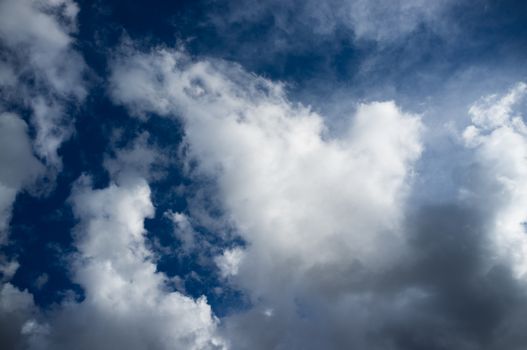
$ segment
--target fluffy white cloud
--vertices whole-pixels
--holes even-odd
[[[385,239],[396,225],[399,215],[406,181],[411,171],[411,164],[421,153],[419,138],[421,125],[418,117],[403,113],[391,102],[373,103],[359,106],[357,114],[351,121],[347,135],[339,140],[326,137],[322,118],[305,107],[291,104],[286,100],[281,86],[243,72],[237,67],[228,66],[222,63],[191,62],[181,53],[162,50],[151,55],[139,54],[124,58],[116,64],[113,72],[114,98],[128,105],[135,114],[152,111],[162,114],[182,117],[185,124],[186,138],[191,156],[198,160],[200,170],[211,176],[217,176],[226,208],[250,242],[267,247],[271,251],[284,249],[300,256],[312,251],[320,251],[330,236],[357,254],[364,254],[377,238]],[[311,259],[332,259],[322,253]],[[365,235],[361,227],[368,228]]]
[[[303,106],[288,101],[281,85],[244,72],[240,67],[221,62],[193,61],[183,53],[166,50],[150,53],[128,53],[114,62],[111,92],[115,100],[128,106],[132,114],[143,115],[150,112],[181,119],[185,127],[185,142],[188,148],[188,157],[197,160],[197,173],[215,178],[222,207],[247,243],[247,249],[218,256],[216,261],[225,276],[237,273],[234,280],[251,296],[254,305],[247,317],[232,317],[227,324],[229,330],[246,329],[274,316],[272,323],[282,319],[273,331],[270,342],[253,339],[247,345],[233,333],[235,348],[264,348],[278,345],[300,347],[301,333],[317,327],[322,319],[333,323],[345,313],[356,311],[360,297],[344,293],[343,297],[324,307],[319,302],[327,290],[328,283],[338,288],[340,273],[330,272],[329,265],[352,271],[356,264],[374,270],[383,270],[404,251],[405,239],[400,230],[405,195],[412,172],[412,165],[421,153],[420,133],[422,128],[419,117],[402,112],[393,102],[377,102],[360,105],[343,137],[333,139],[327,135],[322,117]],[[310,310],[322,313],[317,321],[302,320]],[[322,331],[320,347],[331,334]],[[297,338],[289,341],[282,336]]]
[[[213,316],[205,298],[194,300],[179,293],[168,291],[166,276],[157,271],[152,255],[145,245],[143,220],[155,213],[150,198],[150,189],[145,179],[128,177],[123,183],[110,185],[107,189],[93,190],[85,177],[77,183],[71,199],[76,214],[82,222],[76,231],[78,254],[74,257],[73,266],[74,278],[84,288],[85,298],[81,303],[67,302],[52,320],[48,340],[53,349],[113,349],[117,348],[138,349],[171,349],[175,348],[194,349],[222,348],[222,342],[214,335],[217,321]]]
[[[67,120],[64,110],[68,99],[81,100],[86,94],[82,81],[84,63],[82,59],[71,47],[72,38],[70,34],[75,28],[75,17],[78,11],[76,4],[69,0],[6,0],[0,2],[0,43],[4,52],[0,61],[0,92],[2,100],[18,106],[28,106],[32,111],[31,121],[36,130],[35,140],[29,140],[26,122],[17,115],[5,110],[6,106],[0,105],[0,244],[7,243],[7,235],[12,206],[19,191],[33,182],[38,176],[43,174],[44,166],[33,156],[33,150],[52,168],[51,175],[61,164],[57,151],[63,141],[72,133],[71,120]]]
[[[82,61],[70,48],[72,40],[69,34],[75,27],[75,17],[78,10],[76,4],[72,1],[24,0],[20,1],[6,0],[0,4],[1,15],[0,34],[3,42],[10,48],[23,51],[30,64],[37,72],[38,78],[44,79],[55,90],[64,95],[75,94],[81,96],[86,93],[83,86],[78,84],[82,67],[74,67],[80,63],[82,66]]]
[[[470,107],[469,112],[473,123],[464,130],[463,137],[467,146],[474,149],[475,155],[475,164],[478,170],[478,176],[474,179],[476,183],[462,190],[462,195],[480,207],[492,218],[491,238],[498,251],[498,258],[508,260],[513,264],[517,277],[525,276],[527,272],[527,240],[525,226],[527,218],[527,128],[516,108],[524,98],[527,93],[527,85],[519,83],[503,96],[493,95],[482,98]]]
[[[6,244],[12,207],[18,192],[33,183],[37,177],[43,174],[44,166],[34,155],[34,151],[52,168],[59,168],[61,163],[57,152],[60,145],[72,132],[72,125],[65,112],[66,105],[70,100],[81,101],[86,94],[82,76],[85,66],[81,56],[73,50],[71,33],[76,29],[75,19],[78,9],[75,3],[69,0],[0,0],[0,43],[2,47],[2,56],[0,60],[0,92],[2,100],[23,108],[28,107],[32,110],[31,121],[36,130],[35,140],[30,139],[26,122],[17,115],[6,111],[6,106],[0,106],[0,244]],[[0,347],[12,349],[41,348],[46,344],[39,339],[48,331],[33,318],[38,313],[28,292],[18,290],[8,282],[19,266],[15,260],[8,261],[0,255],[0,269],[3,276],[0,285]]]
[[[78,11],[76,4],[69,0],[0,0],[0,43],[2,50],[0,61],[0,93],[3,101],[7,101],[6,106],[0,104],[0,245],[8,243],[9,224],[12,206],[19,191],[30,186],[44,171],[44,165],[34,156],[33,151],[53,169],[52,173],[62,165],[57,152],[61,144],[72,133],[72,121],[66,116],[65,107],[70,100],[79,101],[86,95],[82,75],[85,68],[83,59],[73,50],[71,33],[76,29],[75,18]],[[32,318],[39,311],[34,307],[31,295],[27,292],[18,290],[8,282],[17,270],[19,264],[14,260],[9,261],[0,255],[0,268],[3,278],[0,288],[0,346],[7,349],[40,348],[46,345],[39,339],[47,330]],[[31,121],[36,130],[35,140],[30,139],[26,122],[17,115],[5,110],[8,104],[32,110]],[[14,309],[8,309],[6,305],[13,305]]]
[[[29,106],[33,111],[32,122],[36,128],[37,134],[34,147],[38,154],[53,166],[61,166],[57,151],[61,143],[72,134],[72,118],[67,116],[66,105],[69,101],[81,101],[86,95],[83,79],[85,64],[82,58],[72,47],[72,32],[76,30],[75,18],[79,7],[71,0],[5,0],[0,3],[0,40],[6,53],[1,64],[0,85],[8,88],[1,92],[8,98]]]
[[[150,198],[150,188],[143,175],[149,177],[154,160],[158,158],[156,151],[146,144],[146,135],[141,135],[131,147],[116,151],[116,158],[106,158],[106,164],[114,181],[105,189],[92,189],[89,177],[82,176],[74,186],[70,201],[79,224],[73,232],[77,252],[68,259],[70,271],[74,280],[83,288],[84,298],[80,302],[71,296],[45,313],[34,305],[31,294],[19,290],[8,283],[0,285],[0,344],[4,348],[37,350],[62,349],[175,349],[222,349],[227,346],[217,334],[218,320],[214,317],[205,297],[193,299],[170,289],[168,277],[157,270],[154,254],[148,248],[145,236],[144,219],[154,216],[154,208]],[[20,143],[11,146],[9,137],[1,138],[9,147],[6,152],[0,152],[1,157],[18,157],[21,166],[27,153],[32,156],[24,122],[13,115],[0,120],[3,127],[10,120],[9,130],[0,127],[0,132],[9,132],[10,136]],[[11,274],[18,264],[2,264],[3,272]],[[0,173],[6,180],[17,170],[8,168]],[[21,174],[13,174],[12,181],[21,181]],[[44,284],[48,278],[44,274],[44,281],[39,277],[36,283]],[[33,157],[29,159],[39,164]]]
[[[241,264],[244,257],[244,252],[242,248],[236,247],[237,248],[227,249],[220,255],[215,258],[215,261],[219,269],[221,274],[224,278],[237,275]]]

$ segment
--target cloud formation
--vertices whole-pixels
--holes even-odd
[[[15,316],[4,336],[0,337],[1,344],[10,349],[113,349],[117,348],[138,349],[171,349],[175,348],[196,349],[224,349],[224,343],[216,333],[218,321],[204,297],[195,300],[178,292],[170,291],[167,276],[157,271],[154,256],[147,246],[143,221],[155,213],[150,197],[150,189],[145,179],[137,175],[138,171],[125,162],[119,167],[123,170],[106,189],[92,189],[89,177],[83,176],[76,183],[70,199],[75,214],[80,222],[75,231],[77,252],[68,259],[73,279],[83,288],[84,294],[80,302],[74,295],[45,313],[37,308],[28,292],[18,290],[8,283],[3,285],[0,300],[5,309],[0,310],[1,320]]]
[[[327,267],[334,266],[351,271],[362,266],[375,271],[385,269],[406,249],[400,228],[405,198],[412,172],[412,165],[421,153],[420,136],[422,126],[418,117],[401,112],[393,102],[377,102],[360,106],[355,116],[351,116],[349,129],[341,139],[331,139],[326,135],[322,117],[300,105],[294,105],[288,101],[281,86],[244,72],[238,67],[219,62],[191,61],[184,53],[161,50],[150,54],[134,53],[120,58],[114,65],[112,94],[116,100],[127,105],[135,115],[154,112],[184,120],[188,156],[198,161],[197,172],[216,179],[223,208],[248,245],[241,260],[241,250],[227,251],[216,259],[224,277],[236,275],[235,280],[250,296],[255,305],[246,316],[235,316],[226,324],[229,331],[243,326],[259,328],[260,322],[276,322],[279,318],[291,323],[275,327],[269,332],[279,332],[267,340],[257,337],[249,344],[243,343],[256,335],[247,328],[234,337],[235,348],[288,346],[299,347],[300,332],[319,325],[302,319],[312,312],[322,312],[321,317],[335,321],[334,305],[325,312],[317,300],[327,293],[327,284],[336,282],[341,276],[326,277],[330,281],[319,281]],[[330,335],[320,336],[321,343],[329,341]],[[236,339],[246,331],[248,339]]]
[[[527,216],[525,209],[527,198],[527,184],[525,180],[527,173],[527,128],[517,107],[523,100],[527,92],[527,84],[519,83],[503,96],[495,95],[483,97],[469,108],[472,124],[464,130],[463,137],[467,146],[474,149],[475,155],[475,165],[478,169],[478,183],[476,188],[469,186],[462,191],[462,195],[468,200],[477,203],[493,217],[492,230],[492,239],[497,248],[499,258],[509,260],[513,265],[516,276],[525,278],[527,271],[527,242],[525,227]]]
[[[86,67],[80,55],[73,50],[71,33],[75,31],[78,6],[70,0],[36,1],[29,0],[15,1],[8,0],[0,2],[0,45],[2,52],[0,59],[0,131],[2,147],[0,157],[0,190],[2,194],[0,198],[0,242],[4,245],[12,206],[17,194],[22,188],[30,186],[38,175],[44,175],[45,168],[39,163],[44,162],[48,167],[48,175],[54,174],[61,165],[58,149],[63,141],[72,134],[73,118],[67,115],[66,109],[69,101],[81,101],[86,95],[82,74]],[[36,137],[29,139],[28,126],[20,116],[28,107],[31,111],[31,126],[36,129]],[[33,153],[40,157],[38,161]]]
[[[472,158],[481,165],[476,171],[479,181],[473,182],[471,191],[492,204],[482,205],[463,188],[459,202],[442,205],[422,205],[408,211],[404,201],[411,185],[414,164],[421,152],[421,123],[419,117],[402,112],[393,102],[376,102],[360,105],[341,138],[331,138],[325,132],[323,118],[305,107],[290,103],[280,85],[246,73],[237,66],[215,61],[192,60],[184,52],[162,49],[148,53],[128,51],[115,61],[112,78],[112,96],[138,116],[153,113],[179,119],[184,123],[187,155],[198,163],[193,172],[214,178],[225,218],[235,225],[248,246],[226,251],[215,259],[221,275],[250,296],[252,307],[225,319],[223,331],[234,349],[302,348],[307,349],[359,347],[373,349],[409,349],[432,348],[487,349],[522,348],[521,323],[516,323],[519,310],[525,310],[524,281],[520,279],[523,253],[519,240],[523,241],[522,211],[516,207],[522,162],[521,147],[508,145],[520,137],[523,123],[511,116],[511,107],[525,89],[522,83],[503,98],[484,98],[469,109],[473,124],[464,134],[468,147],[477,147]],[[516,248],[511,261],[502,257],[511,255],[503,246]],[[506,149],[519,150],[510,156],[498,158]],[[511,193],[503,192],[510,183]],[[513,241],[502,235],[517,236]]]
[[[30,108],[32,112],[31,121],[38,132],[34,141],[34,148],[38,155],[51,165],[60,167],[60,159],[57,152],[62,142],[71,136],[73,119],[68,114],[68,103],[82,100],[87,94],[83,76],[86,67],[83,59],[74,49],[72,45],[73,40],[72,35],[76,29],[76,16],[79,10],[75,2],[68,0],[21,0],[23,1],[8,0],[0,2],[0,43],[4,52],[0,60],[0,83],[2,98],[12,103],[19,103]],[[8,107],[2,105],[2,110]]]
[[[80,303],[67,303],[55,318],[49,337],[53,348],[104,349],[124,348],[133,349],[170,349],[174,348],[197,349],[222,348],[220,339],[215,337],[214,332],[217,323],[205,298],[194,300],[179,293],[169,291],[166,277],[161,273],[156,272],[156,266],[151,253],[145,245],[143,221],[155,213],[150,198],[150,189],[143,178],[127,178],[123,184],[113,184],[103,190],[92,190],[84,178],[79,181],[72,197],[75,214],[82,220],[76,232],[78,253],[73,264],[75,279],[84,289],[85,299]]]
[[[107,84],[89,99],[84,76],[88,69],[77,48],[84,44],[76,39],[78,6],[70,0],[0,1],[0,220],[0,348],[37,350],[66,349],[357,349],[386,350],[449,349],[524,350],[527,304],[526,180],[527,130],[523,117],[527,85],[521,82],[489,96],[476,88],[460,98],[453,95],[464,89],[456,85],[439,103],[416,87],[409,103],[371,96],[363,101],[341,89],[332,97],[333,111],[342,111],[338,124],[318,108],[299,103],[290,90],[293,85],[250,72],[240,56],[240,64],[167,46],[135,41],[110,25],[93,34],[83,52],[120,40],[118,49],[101,50],[89,58]],[[270,50],[261,59],[276,63],[277,51],[299,52],[318,46],[327,39],[338,48],[319,57],[368,48],[379,61],[367,54],[356,62],[380,75],[386,67],[401,74],[416,61],[395,62],[390,50],[412,49],[398,57],[433,55],[418,45],[445,29],[453,1],[374,1],[280,2],[272,0],[243,7],[236,1],[216,4],[200,18],[210,25],[239,30],[219,35],[248,35],[259,25],[270,42],[254,43]],[[62,172],[55,188],[48,188],[50,199],[16,195],[25,190],[46,192],[36,180]],[[466,107],[464,120],[444,126],[431,113],[452,113]],[[78,107],[83,104],[93,119],[78,119],[79,130],[72,130]],[[39,206],[53,205],[49,221],[41,224]],[[46,251],[55,248],[51,267],[33,266],[49,260]],[[419,104],[435,105],[436,111],[413,112]],[[95,10],[104,19],[112,12],[110,7]],[[57,269],[67,274],[66,283],[57,278]],[[231,12],[217,19],[218,7]],[[430,174],[443,167],[440,181]],[[318,87],[301,87],[316,95]],[[31,227],[43,228],[37,237]],[[23,225],[35,219],[37,226]],[[451,102],[454,108],[440,109]]]

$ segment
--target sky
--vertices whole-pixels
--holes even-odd
[[[12,350],[127,349],[134,350],[357,349],[380,350],[524,350],[527,346],[527,126],[523,116],[527,111],[527,3],[517,0],[269,0],[93,1],[77,0],[0,0],[0,348]]]

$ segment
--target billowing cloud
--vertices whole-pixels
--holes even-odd
[[[523,280],[516,278],[523,273],[523,216],[521,196],[523,123],[511,110],[526,87],[521,83],[506,96],[484,98],[468,109],[474,125],[463,134],[476,165],[469,187],[460,189],[459,201],[440,205],[414,205],[409,211],[404,201],[412,183],[413,165],[420,155],[422,126],[419,117],[403,112],[392,102],[376,102],[360,105],[339,138],[327,135],[322,117],[305,107],[289,102],[281,85],[246,73],[237,66],[215,61],[192,60],[184,52],[162,49],[148,53],[127,51],[114,62],[111,93],[116,101],[127,106],[132,114],[143,116],[152,113],[180,119],[184,125],[186,157],[195,161],[191,174],[215,178],[216,193],[226,220],[235,225],[246,246],[227,249],[215,259],[220,274],[250,297],[252,307],[225,318],[223,332],[234,349],[292,348],[297,349],[343,348],[396,349],[445,348],[476,349],[521,348],[523,323],[517,320],[527,304]]]
[[[35,152],[51,165],[60,167],[60,159],[57,152],[62,142],[72,134],[72,118],[68,114],[68,103],[82,100],[87,95],[83,77],[86,68],[83,58],[74,50],[72,34],[76,29],[76,17],[79,7],[71,0],[24,0],[20,1],[6,0],[0,3],[0,42],[4,51],[0,64],[1,93],[3,98],[29,107],[33,111],[31,120],[38,132],[34,142]]]
[[[97,190],[91,188],[86,178],[79,180],[71,200],[76,214],[82,220],[76,232],[78,253],[73,261],[75,280],[84,288],[85,298],[81,303],[66,303],[53,321],[48,340],[54,349],[96,349],[126,348],[131,349],[170,349],[174,348],[197,349],[222,348],[221,341],[214,334],[217,321],[212,315],[210,307],[204,298],[194,300],[179,293],[169,291],[164,274],[156,272],[156,266],[152,255],[145,244],[143,220],[154,213],[148,184],[142,178],[127,178],[123,184],[112,184],[108,188]]]
[[[350,116],[349,128],[342,138],[330,138],[326,133],[322,117],[305,107],[289,103],[281,86],[244,72],[238,67],[219,62],[192,62],[184,53],[162,50],[149,54],[136,53],[121,58],[115,63],[111,91],[116,100],[128,106],[134,114],[153,112],[182,119],[185,126],[185,141],[188,146],[188,156],[198,162],[196,172],[216,179],[223,209],[248,244],[245,250],[227,250],[216,260],[224,276],[236,275],[236,281],[252,298],[256,308],[277,309],[291,322],[298,316],[296,308],[309,308],[312,300],[300,301],[307,287],[326,289],[323,284],[309,282],[315,271],[321,267],[336,264],[347,270],[358,264],[375,270],[385,267],[406,248],[400,229],[405,197],[412,174],[412,164],[421,153],[420,134],[422,127],[419,117],[402,112],[393,102],[376,102],[359,106],[355,116]],[[263,341],[259,346],[263,348],[270,345]],[[283,326],[293,331],[294,325]]]
[[[185,38],[192,53],[162,45],[163,38],[134,42],[141,30],[130,34],[116,50],[104,46],[124,35],[116,22],[93,29],[89,24],[77,32],[78,6],[71,0],[7,0],[0,2],[0,236],[0,348],[21,350],[78,349],[263,349],[360,349],[383,350],[444,349],[524,350],[527,304],[527,242],[525,235],[527,216],[527,129],[523,115],[527,86],[524,82],[486,97],[490,85],[498,91],[509,78],[490,79],[498,70],[488,71],[477,90],[472,84],[486,66],[476,67],[466,85],[426,87],[406,83],[425,73],[424,81],[440,82],[437,71],[449,71],[450,63],[431,71],[413,64],[423,59],[439,65],[444,57],[430,59],[435,53],[461,46],[461,38],[441,36],[455,27],[454,1],[315,1],[217,2],[201,13],[203,2],[178,11],[196,23],[188,26],[207,38]],[[106,78],[104,88],[87,100],[86,65],[76,48],[86,52],[96,71]],[[81,18],[122,18],[130,25],[135,10],[121,14],[114,5],[101,6],[83,13]],[[267,63],[287,66],[306,63],[299,72],[318,70],[295,81],[286,80],[297,71],[289,68],[282,81],[270,79],[282,68],[262,69]],[[245,39],[230,55],[240,64],[214,58],[225,54],[236,37]],[[313,107],[304,103],[324,89],[332,98]],[[86,101],[85,112],[94,119],[78,119],[79,130],[73,130],[77,107]],[[396,102],[382,96],[391,89],[413,92]],[[50,198],[17,197],[24,190],[48,193]],[[59,173],[56,189],[36,181]],[[433,50],[420,47],[438,42]],[[256,31],[265,41],[253,40]],[[212,35],[210,29],[226,29]],[[483,16],[485,9],[471,15]]]
[[[178,292],[171,291],[166,276],[157,270],[154,256],[147,246],[145,235],[144,220],[154,215],[154,208],[150,198],[150,187],[127,156],[125,150],[109,163],[120,170],[107,188],[93,190],[89,177],[83,176],[76,182],[70,200],[79,223],[74,232],[77,252],[68,259],[73,278],[83,289],[82,301],[73,295],[46,313],[35,307],[30,294],[15,288],[9,283],[4,284],[0,298],[0,308],[1,322],[15,312],[15,321],[5,331],[0,340],[9,349],[113,349],[117,348],[138,349],[221,349],[225,347],[223,340],[215,333],[218,321],[204,297],[195,300]],[[152,154],[147,149],[139,151],[139,140],[131,153]],[[134,164],[139,166],[139,170],[145,170],[142,164]]]
[[[21,190],[30,188],[36,192],[47,192],[44,188],[35,188],[34,183],[36,179],[44,174],[46,169],[51,178],[61,166],[61,160],[57,153],[61,143],[71,135],[73,118],[67,115],[66,110],[69,103],[82,100],[86,94],[82,76],[85,66],[83,59],[73,49],[71,33],[76,30],[77,5],[69,0],[26,0],[18,1],[6,0],[0,2],[0,46],[2,50],[0,57],[0,245],[8,243],[7,237],[12,207],[17,195]],[[18,261],[8,259],[0,253],[0,266],[3,282],[11,278],[18,267]],[[21,115],[27,115],[30,109],[30,123],[36,132],[30,138],[29,127]],[[3,291],[14,287],[6,283],[3,287]],[[10,302],[2,296],[2,301]]]
[[[487,96],[482,98],[470,107],[469,112],[473,123],[464,130],[463,137],[467,146],[474,149],[475,155],[475,166],[478,170],[477,187],[469,186],[461,190],[461,195],[467,200],[475,202],[493,217],[492,228],[492,239],[498,250],[498,258],[510,260],[518,277],[527,275],[527,241],[525,229],[525,223],[527,219],[527,184],[526,180],[527,172],[527,128],[518,107],[527,93],[527,86],[523,83],[519,83],[507,93],[502,96],[496,95]]]
[[[34,1],[30,0],[16,1],[7,0],[0,2],[0,45],[2,49],[0,60],[0,231],[0,244],[5,244],[12,207],[18,192],[23,188],[31,185],[37,177],[44,174],[44,167],[42,161],[48,166],[48,174],[53,175],[62,164],[57,152],[61,143],[71,135],[73,118],[66,116],[66,108],[69,101],[81,101],[86,94],[82,76],[85,66],[81,56],[73,50],[71,33],[76,29],[77,4],[69,0]],[[32,111],[30,121],[37,132],[33,139],[29,137],[27,123],[19,116],[27,107]],[[35,192],[46,192],[41,187]],[[39,161],[33,153],[39,156]]]

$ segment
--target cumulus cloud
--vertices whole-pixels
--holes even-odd
[[[119,170],[108,187],[101,189],[93,189],[89,177],[83,176],[75,183],[70,200],[79,223],[74,232],[76,252],[68,260],[73,278],[83,289],[82,301],[74,297],[68,298],[45,313],[34,306],[31,295],[6,283],[0,296],[0,305],[9,305],[0,310],[0,322],[14,313],[16,318],[0,337],[0,341],[10,349],[113,349],[117,348],[138,349],[221,349],[225,347],[224,341],[217,335],[216,329],[219,321],[214,317],[205,297],[194,299],[170,290],[168,278],[157,270],[153,253],[148,249],[145,236],[144,219],[153,217],[154,212],[149,185],[135,166],[145,171],[144,165],[131,162],[124,149],[110,164]],[[15,309],[17,300],[21,306],[22,310]],[[131,152],[137,152],[137,143]]]
[[[182,50],[163,48],[141,51],[131,45],[116,51],[109,64],[108,92],[115,103],[122,105],[142,124],[153,114],[180,122],[184,135],[172,149],[157,149],[146,131],[131,140],[115,137],[103,162],[110,183],[94,185],[86,174],[73,183],[68,203],[77,221],[72,232],[74,252],[64,259],[71,278],[83,292],[66,291],[66,298],[44,310],[36,305],[31,294],[10,281],[20,264],[0,255],[0,348],[12,349],[331,349],[411,350],[416,349],[525,349],[527,246],[525,227],[527,200],[527,128],[520,113],[527,86],[519,82],[509,92],[482,97],[468,108],[469,122],[458,145],[464,164],[459,164],[464,182],[455,199],[426,203],[412,192],[426,136],[422,118],[391,101],[358,102],[354,112],[344,116],[338,133],[329,133],[327,117],[308,106],[292,101],[282,84],[248,72],[239,65],[215,59],[194,58]],[[71,0],[0,1],[0,43],[6,53],[0,56],[0,90],[3,100],[29,109],[36,136],[31,140],[26,122],[17,114],[0,112],[0,245],[6,241],[11,209],[17,195],[47,168],[60,169],[58,149],[73,131],[67,109],[85,98],[84,61],[73,48],[78,8]],[[304,27],[318,39],[338,32],[342,27],[352,32],[355,40],[389,45],[423,28],[435,27],[453,2],[332,0],[324,3],[305,1],[255,3],[242,9],[235,1],[225,21],[259,23],[267,16],[272,16],[274,44],[286,46]],[[180,276],[169,277],[156,265],[158,256],[173,249],[152,251],[144,220],[156,218],[151,186],[166,175],[167,152],[179,156],[185,178],[188,207],[162,211],[174,226],[178,258],[202,266],[219,285],[209,286],[215,298],[226,290],[240,292],[242,301],[220,319],[215,316],[207,298],[187,296]],[[36,275],[30,288],[44,288],[54,280],[46,272]],[[213,212],[205,225],[196,212]]]
[[[461,195],[467,200],[474,201],[493,217],[492,227],[492,239],[498,250],[498,258],[510,260],[513,265],[517,277],[525,276],[527,272],[527,239],[524,225],[527,220],[527,184],[526,180],[527,172],[527,128],[518,107],[527,93],[527,85],[519,83],[504,95],[491,95],[482,98],[470,107],[469,112],[473,123],[464,130],[463,137],[467,146],[474,149],[475,157],[475,165],[478,169],[477,186],[468,186],[461,191]]]
[[[0,2],[0,45],[2,52],[0,60],[0,244],[6,244],[12,206],[19,191],[32,185],[37,178],[45,173],[42,161],[48,166],[49,174],[54,174],[61,164],[57,151],[63,141],[68,138],[72,131],[72,120],[66,116],[66,108],[69,100],[81,101],[86,94],[83,82],[84,61],[72,48],[72,33],[76,27],[75,19],[78,9],[74,2],[67,0],[24,0],[20,1],[6,0]],[[29,137],[28,126],[19,114],[27,108],[31,110],[31,124],[37,130],[34,138]],[[4,279],[14,274],[13,266],[17,265],[16,261],[8,261],[2,257],[1,268],[4,272]],[[34,151],[40,160],[35,157]]]
[[[323,117],[303,106],[289,102],[281,85],[247,73],[237,66],[218,61],[192,60],[183,52],[161,49],[150,53],[127,51],[114,62],[111,81],[114,100],[127,106],[132,114],[143,116],[154,113],[181,120],[185,129],[184,147],[187,157],[196,161],[189,174],[209,177],[214,180],[224,220],[234,224],[247,245],[226,250],[215,258],[220,274],[250,297],[252,307],[225,318],[222,330],[234,349],[312,349],[329,348],[408,349],[437,348],[480,349],[521,348],[525,341],[521,331],[524,324],[520,319],[527,305],[524,280],[524,216],[522,196],[524,125],[520,116],[514,113],[514,107],[525,93],[525,84],[519,84],[506,95],[485,97],[468,109],[473,124],[463,134],[474,163],[465,168],[470,179],[457,201],[441,205],[415,204],[409,209],[405,202],[414,174],[414,164],[420,155],[422,126],[419,117],[402,111],[392,102],[375,102],[359,105],[346,130],[338,137],[330,137],[325,129]]]
[[[91,188],[86,178],[79,179],[71,199],[76,215],[82,220],[76,231],[78,254],[73,262],[75,279],[84,289],[85,299],[80,303],[66,303],[53,320],[48,339],[54,349],[90,349],[94,348],[103,349],[126,348],[131,349],[170,349],[174,348],[197,349],[222,348],[221,341],[214,334],[217,321],[213,316],[205,298],[194,300],[177,292],[168,291],[166,276],[157,271],[152,255],[145,244],[143,220],[154,215],[149,186],[143,178],[127,178],[123,184],[113,184],[104,189],[96,190]]]
[[[167,156],[150,141],[150,134],[147,132],[143,132],[130,142],[126,147],[120,148],[114,147],[114,156],[107,155],[104,160],[104,166],[112,178],[135,177],[139,176],[148,180],[153,180],[161,178],[164,174],[162,165],[168,162]]]
[[[86,94],[83,75],[86,68],[82,57],[74,50],[72,33],[76,30],[76,16],[79,8],[73,1],[67,0],[5,0],[0,3],[0,43],[4,51],[1,63],[0,75],[3,98],[30,108],[33,112],[31,120],[36,129],[37,133],[34,145],[37,154],[53,167],[60,167],[60,159],[57,152],[62,142],[72,134],[72,120],[67,111],[68,103],[82,100]]]
[[[138,54],[118,60],[113,73],[114,99],[128,105],[134,113],[144,113],[150,110],[162,114],[182,117],[190,155],[199,161],[199,171],[217,177],[226,207],[242,230],[263,245],[274,244],[291,250],[320,249],[329,236],[339,237],[342,228],[354,220],[354,225],[374,226],[377,233],[388,231],[396,226],[407,180],[411,174],[411,164],[421,153],[420,136],[421,124],[418,117],[401,112],[393,102],[379,102],[360,106],[356,116],[350,119],[349,131],[345,137],[331,140],[326,136],[323,119],[308,108],[288,102],[281,86],[243,72],[239,67],[203,61],[190,63],[183,53],[162,50],[151,55]],[[366,247],[379,237],[373,232],[368,235],[358,235],[354,244],[361,240]],[[299,244],[311,231],[320,232],[314,235],[312,242]],[[357,208],[357,217],[351,218],[347,208]],[[375,213],[380,208],[382,216]]]
[[[198,160],[196,173],[214,178],[217,183],[223,209],[247,243],[247,248],[230,250],[217,257],[216,261],[223,276],[236,275],[235,282],[251,295],[255,310],[277,309],[276,315],[292,322],[298,316],[297,308],[310,308],[312,300],[300,301],[302,293],[309,283],[312,272],[320,267],[338,264],[344,269],[362,265],[375,270],[384,268],[404,250],[405,243],[400,230],[404,200],[412,174],[412,165],[421,153],[420,135],[422,127],[419,117],[403,112],[392,102],[378,102],[360,105],[355,116],[350,116],[349,129],[342,138],[330,138],[326,133],[323,118],[306,107],[289,102],[280,85],[246,73],[238,67],[221,62],[193,61],[183,53],[161,50],[150,54],[134,53],[123,56],[114,65],[111,91],[115,100],[128,106],[133,113],[141,115],[152,112],[181,119],[185,126],[185,142],[188,148],[188,157]],[[255,340],[251,347],[264,348],[272,344]],[[322,293],[323,283],[313,283],[315,294]],[[296,325],[281,325],[293,332]],[[262,311],[263,318],[273,313]],[[233,325],[240,319],[233,317]]]

